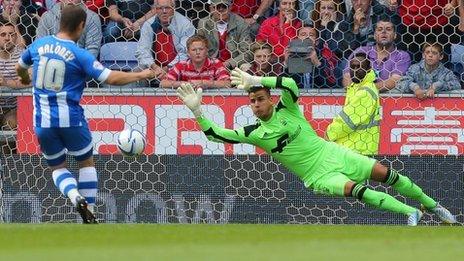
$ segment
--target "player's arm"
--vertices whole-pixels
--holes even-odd
[[[201,116],[196,118],[199,125],[204,133],[210,141],[218,142],[223,143],[229,143],[233,144],[240,143],[249,143],[248,135],[246,135],[246,127],[235,130],[223,128],[219,126],[210,120],[201,115]]]
[[[19,88],[23,88],[31,85],[31,80],[28,69],[26,68],[21,67],[19,64],[16,64],[16,71],[20,79],[20,84],[21,82],[22,86],[16,86]],[[6,83],[1,85],[10,86],[11,88],[11,83],[9,83],[5,81]]]
[[[146,79],[155,78],[155,73],[150,69],[146,69],[142,71],[138,72],[127,72],[110,70],[106,68],[99,62],[93,56],[90,52],[83,50],[76,56],[86,74],[97,80],[101,83],[105,82],[112,85],[123,85],[134,82]]]
[[[30,75],[28,70],[32,64],[32,58],[29,49],[26,49],[22,54],[18,62],[15,66],[16,71],[18,76],[19,76],[21,84],[25,85],[29,85],[31,84],[31,80]]]
[[[202,130],[205,134],[209,140],[217,142],[228,143],[245,143],[249,141],[248,137],[250,132],[249,130],[246,136],[246,128],[242,128],[237,130],[233,130],[220,127],[213,122],[203,116],[201,109],[202,89],[198,88],[196,92],[194,90],[191,84],[187,83],[181,85],[177,90],[178,96],[184,103],[192,112],[196,118]]]
[[[282,77],[262,77],[261,81],[262,85],[268,88],[277,88],[282,90],[281,101],[285,106],[292,106],[296,105],[298,107],[297,103],[299,95],[299,91],[298,87],[296,83],[292,78],[286,77]]]
[[[347,104],[343,108],[339,115],[335,117],[333,121],[328,127],[326,133],[326,137],[331,141],[337,141],[337,140],[347,136],[351,133],[363,129],[372,127],[376,123],[371,121],[377,109],[377,94],[368,88],[364,88],[359,90],[354,98]]]
[[[284,77],[267,77],[253,76],[243,71],[236,67],[231,74],[231,81],[232,85],[236,85],[238,89],[243,89],[247,91],[253,86],[261,85],[268,88],[277,88],[282,90],[282,94],[281,99],[282,104],[287,107],[292,107],[299,108],[297,103],[299,95],[299,90],[297,85],[292,78]]]
[[[149,69],[145,69],[145,70],[138,72],[127,72],[110,70],[109,74],[105,82],[111,85],[124,85],[129,83],[136,82],[142,80],[153,78],[155,77],[155,74],[153,70]]]

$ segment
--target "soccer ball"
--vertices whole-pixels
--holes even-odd
[[[132,156],[139,155],[144,151],[146,142],[144,137],[142,133],[136,130],[132,129],[126,129],[121,132],[120,133],[118,137],[117,143],[119,151],[125,156]]]

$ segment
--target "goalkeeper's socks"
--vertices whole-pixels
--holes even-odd
[[[79,170],[79,181],[78,186],[79,192],[86,200],[88,204],[88,208],[93,214],[96,201],[96,197],[98,188],[98,183],[97,172],[95,168],[96,167],[84,167]]]
[[[61,168],[53,171],[52,176],[55,186],[59,189],[62,194],[68,197],[71,201],[73,205],[76,205],[76,197],[80,195],[77,189],[77,182],[73,175],[70,172],[70,171],[65,168]]]
[[[415,212],[416,209],[401,202],[396,199],[390,195],[385,193],[372,190],[361,184],[356,184],[352,191],[352,196],[357,198],[361,201],[381,209],[403,214],[408,215]]]
[[[389,169],[388,177],[385,183],[391,186],[396,190],[402,195],[418,201],[423,204],[426,208],[431,209],[437,206],[437,202],[428,196],[423,192],[421,188],[414,183],[407,177],[402,175],[393,169]]]

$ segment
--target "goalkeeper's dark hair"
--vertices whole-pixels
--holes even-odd
[[[83,8],[79,6],[73,5],[67,5],[62,8],[61,14],[60,25],[60,32],[72,33],[76,32],[76,31],[81,23],[82,22],[84,22],[84,27],[86,22],[87,14]]]
[[[247,91],[248,93],[249,94],[257,92],[261,90],[265,90],[270,97],[271,94],[270,89],[263,86],[253,86]]]

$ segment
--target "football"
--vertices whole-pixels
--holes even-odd
[[[117,142],[118,148],[123,155],[126,156],[133,156],[142,154],[145,148],[145,143],[146,145],[145,139],[143,135],[140,131],[133,129],[126,129],[119,133],[119,134]]]

